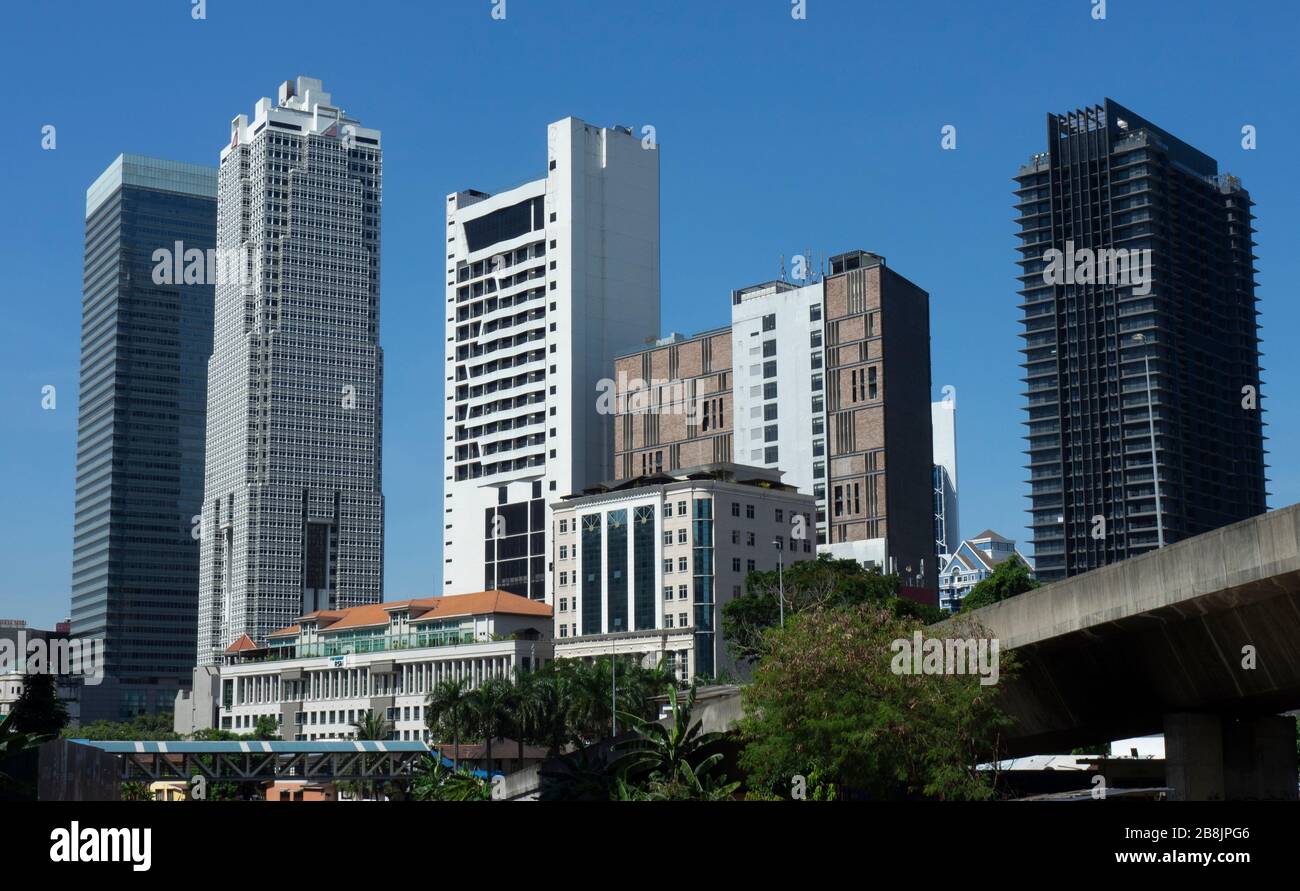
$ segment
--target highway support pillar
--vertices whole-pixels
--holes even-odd
[[[1198,713],[1173,713],[1165,716],[1166,784],[1171,788],[1170,799],[1186,801],[1251,800],[1297,800],[1296,718],[1288,716],[1238,717]]]

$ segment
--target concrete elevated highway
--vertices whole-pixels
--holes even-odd
[[[1037,589],[971,613],[1022,663],[1018,676],[999,685],[1003,703],[1017,722],[1007,741],[1011,755],[1064,751],[1072,747],[1132,736],[1164,732],[1169,785],[1183,798],[1296,798],[1296,721],[1279,713],[1300,707],[1300,505],[1293,505],[1103,568]]]

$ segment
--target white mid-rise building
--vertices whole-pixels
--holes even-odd
[[[941,557],[952,553],[960,542],[956,440],[955,400],[946,399],[931,404],[931,420],[933,440],[934,480],[934,503],[936,554]]]
[[[827,465],[823,346],[823,286],[821,280],[801,287],[777,280],[732,292],[732,358],[734,373],[734,450],[735,462],[784,470],[783,481],[816,498],[818,505],[815,541],[827,542],[826,501]]]
[[[220,267],[216,293],[213,352],[209,362],[206,450],[201,546],[198,663],[209,666],[242,633],[261,644],[269,633],[307,612],[376,603],[382,599],[384,514],[381,490],[382,354],[379,342],[381,155],[379,131],[363,127],[334,105],[319,80],[301,77],[281,85],[277,104],[259,99],[252,121],[242,114],[232,120],[230,142],[222,151],[218,183],[217,255]],[[225,266],[229,257],[240,258],[234,270]]]
[[[546,505],[560,496],[613,476],[612,386],[614,357],[655,337],[659,327],[659,159],[657,146],[624,128],[601,128],[568,117],[547,127],[547,176],[495,195],[471,189],[447,197],[445,464],[443,582],[446,591],[498,588],[549,603],[546,564],[551,531]]]
[[[748,574],[814,558],[813,499],[781,481],[781,471],[727,463],[718,463],[602,484],[554,505],[555,657],[593,659],[613,655],[634,657],[647,667],[663,664],[685,681],[739,670],[721,634],[722,607],[742,594]]]

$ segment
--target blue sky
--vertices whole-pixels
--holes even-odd
[[[1283,347],[1300,316],[1289,282],[1300,280],[1294,44],[1300,15],[1294,2],[1108,0],[1105,21],[1093,20],[1090,0],[967,2],[807,0],[807,20],[793,20],[790,0],[507,0],[505,21],[491,19],[492,0],[357,3],[208,0],[206,21],[192,20],[189,0],[6,4],[0,41],[0,79],[6,84],[5,137],[0,143],[5,324],[0,327],[0,614],[47,626],[69,611],[84,195],[88,184],[122,151],[215,165],[231,119],[296,74],[321,77],[339,105],[384,133],[383,310],[388,598],[440,592],[437,521],[441,493],[442,236],[444,195],[459,188],[501,189],[545,174],[545,124],[570,114],[603,124],[655,125],[662,152],[662,317],[665,330],[696,331],[728,322],[730,289],[777,276],[781,254],[869,249],[931,293],[932,383],[957,387],[962,531],[992,527],[1017,540],[1026,536],[1011,178],[1030,154],[1045,147],[1045,114],[1114,98],[1214,157],[1243,180],[1256,202],[1272,507],[1300,501],[1296,440],[1300,432],[1300,352]],[[957,127],[957,150],[940,150],[940,128]],[[41,410],[41,387],[58,387],[58,409]],[[1241,149],[1241,127],[1257,127],[1258,150]],[[44,124],[57,126],[57,150],[40,149]]]

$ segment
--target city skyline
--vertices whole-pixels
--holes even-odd
[[[1264,108],[1239,109],[1224,101],[1232,89],[1220,86],[1217,101],[1189,101],[1185,82],[1175,95],[1138,81],[1145,60],[1134,60],[1126,81],[1116,75],[1061,81],[1050,91],[1019,94],[1013,107],[999,98],[997,123],[1017,134],[1010,140],[945,99],[891,118],[889,132],[854,130],[851,139],[870,142],[877,164],[934,151],[916,171],[938,179],[912,186],[947,214],[915,214],[906,226],[896,221],[903,205],[898,192],[875,178],[848,188],[869,210],[815,216],[845,199],[837,194],[804,212],[777,188],[779,212],[756,213],[747,225],[739,216],[773,199],[771,187],[754,188],[756,177],[832,131],[840,124],[796,119],[791,127],[732,131],[725,159],[682,124],[699,120],[703,102],[675,115],[659,100],[645,102],[665,151],[663,330],[699,331],[723,322],[729,309],[726,296],[734,282],[772,277],[781,260],[810,248],[821,256],[860,246],[886,255],[931,294],[933,389],[954,384],[962,417],[963,511],[968,528],[992,527],[1026,540],[1015,289],[1009,210],[1014,199],[1007,171],[1041,147],[1042,113],[1114,96],[1220,160],[1221,168],[1240,175],[1257,201],[1265,387],[1268,394],[1272,506],[1300,501],[1300,484],[1283,443],[1294,438],[1296,410],[1285,382],[1296,379],[1296,359],[1269,351],[1269,334],[1279,338],[1297,316],[1269,285],[1293,277],[1296,261],[1281,250],[1286,209],[1296,196],[1279,158],[1265,159],[1264,145],[1285,146],[1296,126]],[[636,96],[618,105],[568,84],[545,109],[528,107],[502,121],[513,136],[479,168],[462,160],[417,174],[418,194],[400,197],[397,223],[386,209],[386,240],[397,243],[398,285],[392,285],[392,252],[386,248],[386,292],[397,291],[385,330],[400,332],[388,355],[399,362],[398,414],[410,414],[387,439],[389,473],[404,479],[401,505],[390,505],[387,599],[441,593],[439,429],[439,278],[426,273],[440,242],[436,197],[469,181],[488,188],[522,179],[520,158],[534,158],[540,175],[545,158],[536,141],[537,123],[573,113],[602,126],[645,123],[624,119]],[[5,444],[6,459],[30,470],[13,503],[40,507],[11,520],[4,558],[17,569],[0,593],[6,611],[45,627],[67,613],[71,525],[69,418],[75,428],[75,362],[67,363],[70,297],[64,263],[46,285],[20,270],[18,286],[32,291],[42,312],[22,316],[7,336],[5,405],[19,420],[14,440]],[[181,140],[127,132],[120,124],[97,122],[93,134],[23,101],[30,118],[60,125],[58,149],[42,157],[35,124],[20,168],[31,182],[10,185],[20,196],[37,184],[57,197],[41,206],[56,208],[123,150],[212,164],[212,135],[229,113],[270,84],[303,72],[337,85],[363,119],[384,120],[388,100],[376,77],[357,79],[341,68],[288,58],[238,73],[238,82],[188,99]],[[16,246],[44,237],[32,254],[39,262],[69,255],[66,220],[53,227],[42,214],[31,235],[12,228]],[[857,166],[839,157],[812,170],[786,171],[791,180],[853,177]],[[408,194],[418,150],[401,145],[392,169]],[[491,148],[492,139],[467,131],[461,152],[473,156]],[[966,185],[971,197],[955,208],[941,204],[941,190]],[[1240,129],[1259,126],[1261,151],[1242,151]],[[42,415],[41,386],[58,387],[58,409]],[[1065,21],[1064,28],[1127,27],[1117,12],[1106,23]],[[941,126],[957,126],[957,150],[941,154]],[[711,187],[700,207],[686,206],[694,191]],[[989,237],[960,230],[974,221],[992,231]],[[807,203],[807,190],[793,184],[788,190]],[[60,172],[39,168],[40,161],[57,161]],[[737,124],[741,115],[719,111],[720,117]],[[790,27],[778,19],[754,28]],[[979,337],[978,349],[967,349],[972,331]],[[33,542],[37,534],[65,544]],[[752,121],[766,120],[761,111],[750,109]],[[997,320],[983,327],[977,314]]]

